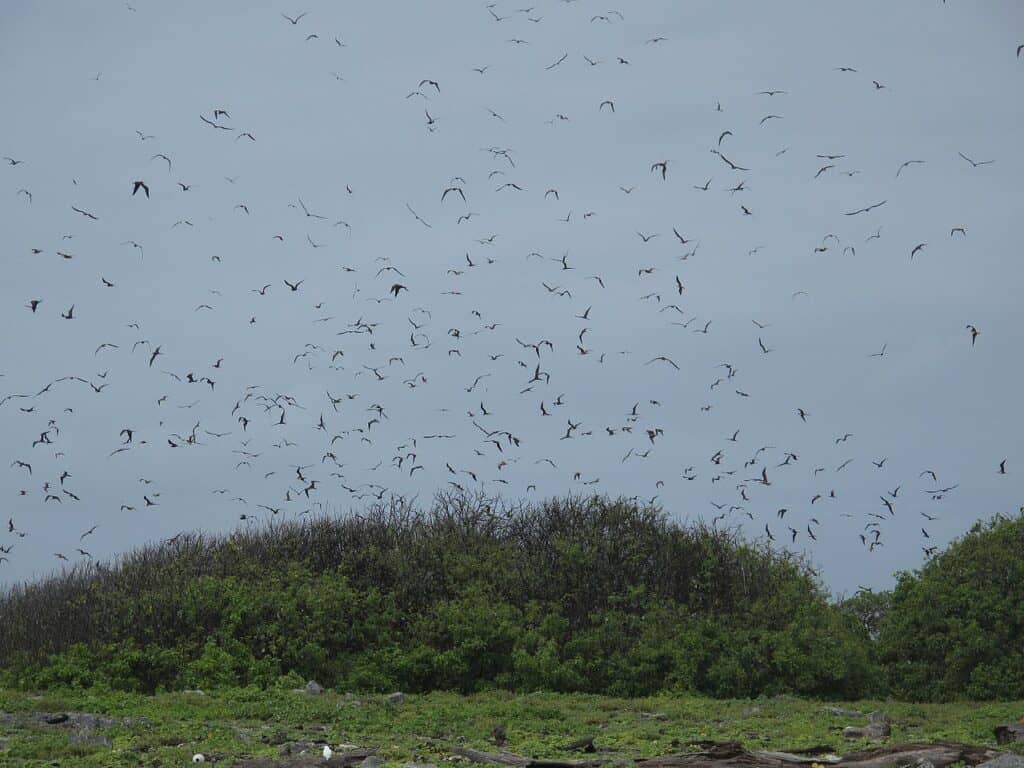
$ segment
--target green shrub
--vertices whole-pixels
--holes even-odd
[[[46,688],[53,687],[88,688],[106,681],[100,671],[100,658],[103,654],[103,647],[95,647],[91,649],[84,644],[74,644],[59,654],[55,654],[48,659],[48,663],[26,681],[30,687]],[[116,648],[108,646],[107,650],[110,655],[114,654]]]
[[[998,517],[987,523],[977,523],[969,533],[931,560],[917,573],[901,573],[892,598],[892,604],[881,624],[878,653],[888,672],[892,691],[902,698],[939,701],[959,699],[1018,699],[1024,697],[1024,513],[1014,518]]]
[[[235,670],[235,658],[225,650],[217,645],[214,641],[210,640],[203,647],[201,655],[186,666],[182,674],[181,682],[190,689],[213,689],[236,686],[240,683],[239,677]]]
[[[915,574],[902,574],[894,593],[862,593],[833,605],[808,563],[738,539],[734,533],[673,524],[659,510],[601,498],[553,500],[537,506],[500,508],[493,499],[445,496],[427,513],[399,504],[377,506],[361,517],[323,518],[248,528],[218,539],[193,536],[130,553],[116,566],[80,565],[45,582],[14,587],[0,602],[0,683],[20,688],[93,687],[138,691],[235,686],[298,687],[309,679],[340,689],[474,692],[491,687],[644,696],[666,691],[746,698],[783,693],[846,699],[885,693],[920,699],[1024,697],[1024,523],[1021,518],[981,525]]]

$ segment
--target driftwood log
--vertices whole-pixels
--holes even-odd
[[[789,752],[749,751],[736,742],[706,743],[698,751],[650,758],[625,759],[618,757],[600,757],[561,760],[532,758],[508,752],[484,752],[476,750],[458,748],[452,751],[476,763],[523,768],[612,768],[636,765],[640,768],[774,768],[789,768],[793,766],[808,766],[814,763],[841,768],[897,768],[916,765],[928,761],[937,768],[945,768],[958,762],[968,766],[975,766],[996,756],[997,752],[986,748],[950,742],[913,743],[887,746],[842,756],[798,754]]]
[[[342,752],[335,752],[329,761],[325,761],[318,748],[315,752],[305,755],[274,758],[255,758],[243,760],[232,763],[233,768],[314,768],[324,768],[328,766],[332,768],[348,768],[359,764],[366,758],[377,754],[377,748],[363,748]]]
[[[602,766],[631,765],[634,761],[624,760],[620,758],[603,757],[559,760],[551,759],[530,758],[505,751],[497,752],[485,752],[472,749],[454,748],[453,754],[464,757],[475,763],[506,766],[513,768],[598,768]]]
[[[830,754],[808,754],[807,749],[794,752],[756,751],[746,750],[737,742],[699,742],[697,751],[647,758],[627,758],[597,755],[578,759],[559,759],[533,758],[505,751],[489,752],[456,747],[452,752],[477,764],[504,766],[511,768],[624,768],[631,765],[640,768],[790,768],[815,764],[839,768],[901,768],[929,763],[937,768],[947,768],[956,762],[966,766],[976,766],[999,755],[995,750],[953,742],[912,743],[892,745],[841,756]],[[281,758],[257,758],[232,762],[232,768],[352,768],[377,751],[373,749],[359,749],[333,755],[330,761],[325,761],[319,753]]]

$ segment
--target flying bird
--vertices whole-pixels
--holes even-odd
[[[545,67],[545,70],[549,70],[553,69],[558,66],[568,58],[568,53],[566,52],[556,61],[549,65]]]
[[[959,156],[966,161],[972,165],[970,166],[977,168],[977,167],[994,163],[994,160],[980,161],[975,161],[961,152],[957,152]]]
[[[199,115],[201,119],[205,123],[216,129],[231,131],[235,129],[233,129],[227,126],[224,126],[210,120],[201,114]],[[232,183],[234,182],[230,179],[228,179]]]
[[[853,211],[847,212],[843,215],[850,216],[856,215],[868,212],[885,204],[887,200],[882,201]]]
[[[420,217],[411,207],[407,202],[405,207],[414,215],[415,219],[428,228],[432,228],[430,224]]]
[[[896,178],[899,178],[901,172],[905,168],[911,165],[920,164],[924,164],[925,161],[921,160],[910,160],[902,163],[899,167],[896,173]]]

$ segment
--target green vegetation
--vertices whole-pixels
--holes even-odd
[[[849,699],[892,693],[910,700],[1024,698],[1024,516],[979,526],[916,574],[903,574],[894,594],[863,594],[833,605],[808,564],[726,531],[673,524],[658,510],[601,498],[571,498],[509,509],[488,498],[443,496],[426,512],[398,503],[378,506],[359,516],[316,519],[246,528],[224,538],[188,534],[132,552],[114,566],[84,564],[41,583],[16,586],[0,603],[0,683],[22,690],[75,688],[149,693],[190,688],[295,687],[311,678],[334,690],[471,693],[491,689],[640,696],[668,693],[730,698],[780,694]]]
[[[701,740],[738,740],[751,749],[797,749],[828,745],[843,753],[878,745],[874,742],[842,739],[839,728],[864,719],[831,714],[824,703],[784,697],[748,701],[669,697],[630,699],[544,693],[517,695],[499,690],[465,697],[449,693],[407,696],[403,704],[387,704],[381,696],[347,697],[334,691],[315,696],[274,688],[263,690],[248,687],[199,694],[170,693],[153,696],[94,690],[52,692],[42,696],[0,691],[0,711],[16,714],[0,722],[0,763],[21,768],[40,768],[57,764],[87,768],[181,767],[198,751],[227,765],[244,756],[277,756],[286,743],[312,742],[315,756],[324,742],[377,748],[390,765],[400,766],[413,759],[438,764],[458,746],[494,751],[493,729],[505,725],[508,741],[505,748],[519,754],[548,757],[580,757],[564,748],[578,738],[594,736],[596,746],[624,758],[676,753]],[[947,740],[993,745],[993,724],[1014,721],[1024,709],[1024,702],[985,704],[915,704],[862,701],[841,704],[864,712],[881,708],[892,718],[892,742]],[[112,746],[71,744],[68,727],[15,723],[20,713],[82,711],[118,718],[145,718],[97,732],[111,737]]]
[[[891,605],[881,626],[878,653],[888,673],[894,696],[929,700],[1019,698],[1024,694],[1024,514],[1014,519],[997,518],[988,524],[977,523],[969,534],[927,563],[918,574],[903,573],[891,597]]]

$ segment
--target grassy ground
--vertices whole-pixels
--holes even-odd
[[[184,766],[195,752],[202,752],[224,765],[247,756],[277,756],[283,742],[327,743],[376,747],[391,765],[418,759],[438,763],[454,745],[495,750],[491,732],[501,724],[507,729],[507,750],[535,756],[569,756],[563,746],[581,737],[594,736],[597,748],[608,748],[625,757],[683,752],[692,741],[735,739],[754,749],[794,749],[830,744],[840,753],[871,745],[870,741],[847,741],[838,733],[844,725],[864,725],[866,718],[834,716],[825,709],[832,705],[865,712],[881,708],[892,718],[892,742],[943,739],[993,745],[993,726],[1024,716],[1024,703],[926,705],[872,701],[836,703],[777,698],[754,701],[723,701],[693,698],[618,699],[575,695],[490,693],[467,697],[443,693],[406,697],[402,704],[389,704],[380,696],[351,697],[329,692],[320,695],[247,689],[212,692],[205,695],[176,693],[153,696],[75,691],[28,694],[0,690],[0,766]],[[45,725],[27,713],[66,711],[146,719],[92,733],[112,739],[112,745],[71,743],[74,730],[64,725]]]

